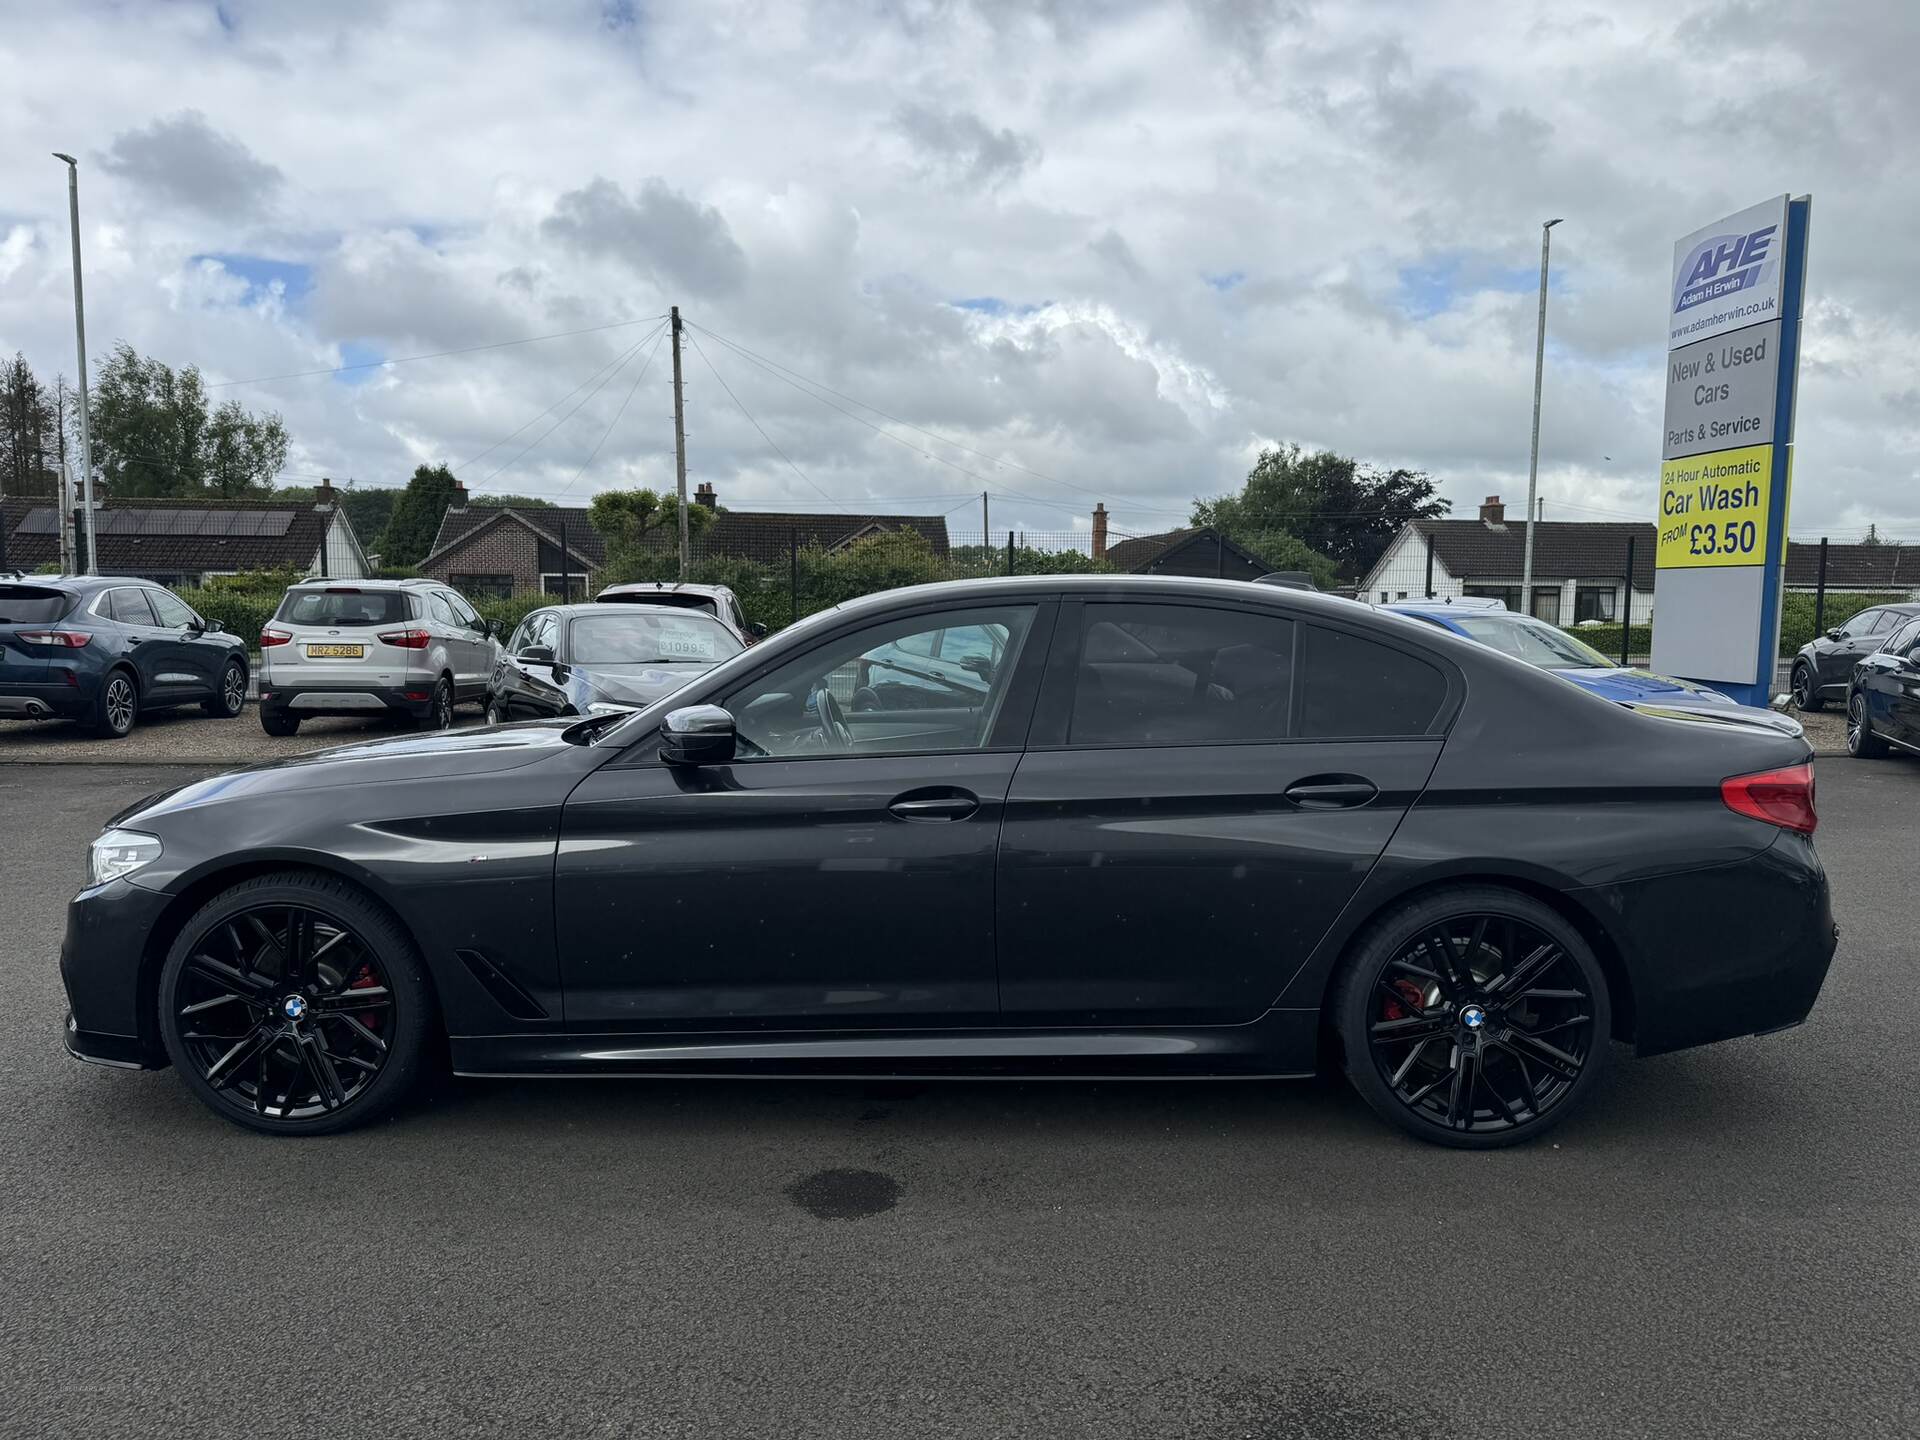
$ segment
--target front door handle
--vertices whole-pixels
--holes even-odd
[[[888,807],[890,813],[904,820],[918,822],[939,822],[965,820],[979,809],[978,797],[961,790],[946,790],[935,792],[910,792],[895,799]]]
[[[1282,794],[1303,809],[1355,808],[1366,804],[1378,794],[1377,787],[1362,777],[1347,775],[1310,776],[1290,786]]]

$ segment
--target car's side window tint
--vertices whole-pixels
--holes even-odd
[[[158,624],[143,591],[130,587],[122,587],[110,591],[107,606],[109,617],[120,623],[154,628]]]
[[[1857,637],[1867,637],[1878,633],[1890,618],[1890,612],[1882,610],[1874,610],[1857,617],[1849,623],[1849,635]]]
[[[428,600],[433,621],[446,626],[454,626],[458,623],[444,595],[439,592],[428,592]]]
[[[1920,619],[1915,619],[1897,632],[1885,647],[1890,652],[1905,658],[1915,658],[1916,652],[1920,652]]]
[[[1171,604],[1086,604],[1067,743],[1079,745],[1130,745],[1256,742],[1287,738],[1293,679],[1294,622],[1274,614]]]
[[[1306,625],[1303,673],[1304,692],[1301,733],[1304,738],[1359,738],[1425,736],[1446,701],[1447,680],[1439,668],[1392,647],[1341,631]]]
[[[728,696],[723,704],[734,714],[742,757],[923,753],[984,747],[992,732],[1035,615],[1033,605],[1002,605],[891,621],[825,642]],[[944,627],[975,624],[998,639],[1000,661],[954,663],[934,656],[935,641]]]
[[[158,618],[159,625],[164,628],[183,629],[195,622],[194,612],[182,601],[168,592],[160,590],[149,590],[144,592]]]

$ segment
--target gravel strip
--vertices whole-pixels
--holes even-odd
[[[136,765],[175,764],[226,766],[272,760],[380,736],[406,734],[402,723],[392,718],[315,718],[304,722],[297,736],[269,737],[260,727],[257,708],[250,702],[237,718],[211,719],[194,706],[142,716],[131,735],[119,740],[97,738],[80,725],[66,720],[0,721],[0,762]],[[483,718],[470,707],[455,711],[455,728],[480,725]]]

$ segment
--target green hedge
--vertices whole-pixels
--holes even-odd
[[[1616,662],[1620,659],[1622,631],[1620,625],[1599,625],[1595,626],[1563,627],[1567,632]],[[1651,627],[1644,625],[1634,625],[1628,631],[1628,654],[1643,657],[1649,653],[1651,645]]]

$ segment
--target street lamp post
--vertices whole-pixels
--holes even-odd
[[[1532,594],[1534,539],[1537,512],[1537,479],[1547,297],[1551,230],[1563,221],[1561,216],[1543,223],[1538,308],[1527,514],[1524,544],[1521,606],[1524,614],[1532,615]]]
[[[55,158],[65,163],[69,172],[70,221],[78,366],[78,395],[80,424],[82,483],[82,508],[85,530],[86,570],[88,574],[98,574],[93,497],[93,469],[91,463],[88,394],[88,374],[86,357],[77,175],[77,160],[70,155],[53,151]]]

